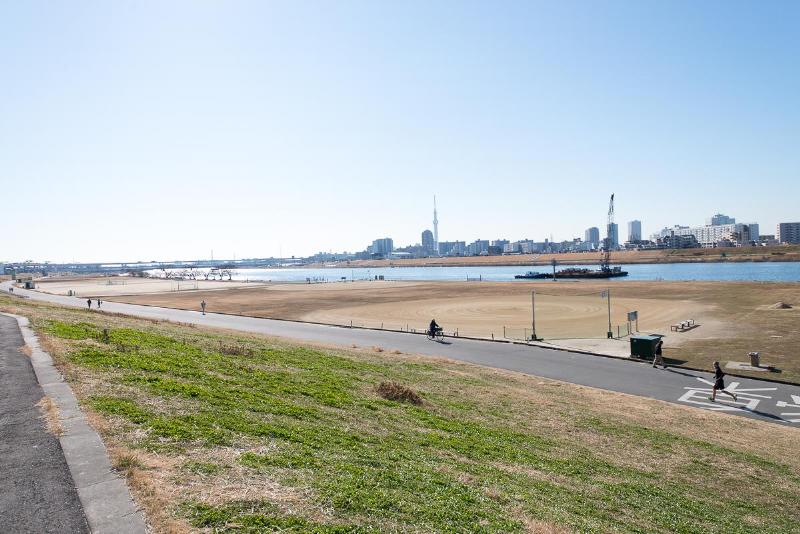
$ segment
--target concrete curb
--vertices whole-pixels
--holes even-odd
[[[47,396],[55,402],[59,410],[59,418],[64,431],[59,439],[68,466],[77,490],[91,533],[128,534],[146,534],[147,528],[143,515],[134,502],[124,480],[112,469],[105,446],[100,437],[87,422],[70,387],[55,367],[49,354],[40,348],[36,335],[30,327],[26,317],[2,313],[17,320],[26,344],[31,350],[31,362],[38,381]]]

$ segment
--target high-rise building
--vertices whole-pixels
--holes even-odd
[[[749,241],[753,242],[756,244],[758,244],[760,240],[760,229],[758,223],[749,223],[745,226],[747,226],[749,230]]]
[[[438,223],[438,217],[436,201],[436,197],[434,194],[434,200],[433,223],[433,228],[434,250],[438,251],[439,249],[438,242],[439,244]]]
[[[438,242],[438,251],[440,255],[457,256],[464,255],[466,251],[466,243],[463,241],[454,241],[450,242],[446,241]]]
[[[599,228],[595,227],[590,227],[585,232],[585,236],[584,241],[594,246],[594,247],[598,247],[600,243],[600,235]]]
[[[387,256],[391,255],[392,251],[394,250],[393,241],[391,238],[381,238],[373,241],[372,245],[368,249],[369,255]]]
[[[642,238],[641,221],[637,220],[632,221],[628,222],[628,241],[631,242],[637,241],[641,241]]]
[[[607,245],[611,248],[619,248],[619,238],[618,227],[617,223],[611,223],[607,225],[607,240],[609,241]]]
[[[434,253],[437,249],[435,243],[434,235],[431,231],[426,229],[422,232],[421,237],[421,243],[423,248],[430,253]]]
[[[484,254],[488,254],[490,244],[490,240],[484,240],[478,239],[467,246],[467,254],[475,256]]]
[[[735,218],[722,214],[718,214],[713,215],[710,219],[707,219],[706,224],[712,226],[723,225],[736,224]]]
[[[776,238],[779,243],[792,244],[800,244],[800,222],[788,222],[786,223],[781,223],[777,225],[777,231]]]

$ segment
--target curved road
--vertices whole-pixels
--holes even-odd
[[[792,425],[800,425],[800,387],[765,381],[727,377],[726,384],[740,395],[737,403],[722,394],[714,404],[707,399],[713,379],[712,374],[676,368],[655,369],[648,363],[590,355],[528,345],[454,338],[446,338],[444,343],[429,342],[424,335],[387,331],[369,330],[210,313],[205,315],[191,311],[109,302],[103,302],[102,311],[250,332],[343,346],[379,346],[388,351],[394,349],[407,353],[447,358],[549,378],[577,384],[662,400],[685,405]],[[14,288],[15,295],[72,307],[86,308],[86,299],[61,296]],[[7,292],[11,284],[7,282],[0,284],[0,290]]]

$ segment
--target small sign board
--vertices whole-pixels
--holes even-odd
[[[638,320],[638,311],[632,311],[628,312],[627,317],[628,322],[633,322],[637,320]]]

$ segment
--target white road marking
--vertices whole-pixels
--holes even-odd
[[[730,411],[745,410],[754,411],[762,399],[771,399],[771,396],[759,394],[753,392],[777,391],[777,388],[740,388],[740,382],[731,382],[725,390],[737,395],[737,400],[729,399],[725,393],[717,392],[716,401],[712,402],[709,398],[713,390],[713,382],[698,377],[697,381],[712,386],[708,388],[696,387],[684,387],[686,391],[677,401],[700,406],[713,411]]]
[[[789,408],[800,408],[800,395],[790,395],[792,399],[793,403],[788,403],[784,401],[779,401],[776,403],[777,407],[782,408],[788,407]],[[800,416],[800,412],[782,412],[780,416]],[[785,420],[795,423],[800,423],[800,418],[794,418]]]

